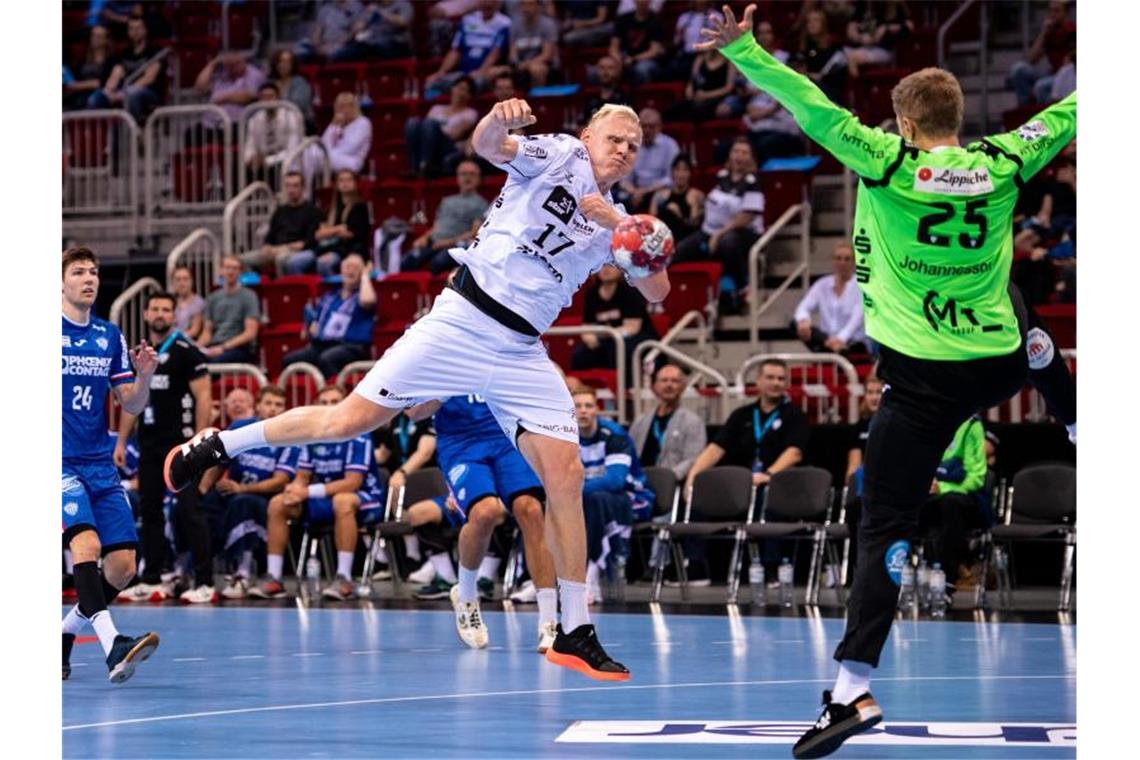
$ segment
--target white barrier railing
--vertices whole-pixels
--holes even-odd
[[[216,235],[207,228],[199,228],[194,230],[175,246],[167,257],[166,276],[168,289],[172,281],[173,272],[177,267],[185,265],[191,269],[195,291],[200,294],[208,294],[213,288],[219,272],[221,260],[221,249]]]
[[[139,189],[138,185],[139,127],[127,111],[109,109],[64,113],[62,119],[64,163],[62,206],[64,221],[83,216],[87,223],[118,227],[126,225],[131,236],[138,234]]]
[[[277,100],[275,101],[255,101],[244,108],[238,122],[238,137],[237,148],[243,168],[237,186],[244,186],[246,145],[249,138],[249,125],[252,118],[259,112],[285,111],[289,118],[295,121],[298,144],[304,141],[304,117],[300,109],[290,101]],[[295,145],[286,148],[282,153],[282,160],[276,164],[261,167],[263,174],[257,178],[276,188],[281,187],[281,181],[288,154]],[[266,119],[271,116],[267,112]]]
[[[109,321],[118,326],[129,346],[136,346],[147,333],[144,315],[147,296],[165,289],[155,278],[145,277],[129,285],[113,302],[110,310]]]
[[[802,278],[802,288],[806,291],[809,286],[810,262],[810,236],[811,206],[806,200],[791,206],[767,229],[750,249],[748,261],[749,325],[749,341],[751,350],[757,350],[759,346],[758,332],[761,315],[775,304],[778,298],[789,289],[796,278]],[[800,236],[801,259],[795,268],[775,290],[771,292],[762,304],[759,300],[759,290],[766,266],[761,266],[759,273],[757,263],[764,261],[761,257],[766,246],[798,215],[800,219]]]
[[[259,181],[247,186],[225,205],[222,227],[222,255],[245,253],[261,247],[267,231],[270,219],[277,205],[277,199],[269,185]]]
[[[343,367],[336,377],[335,382],[343,386],[347,390],[351,391],[355,386],[372,367],[376,362],[373,360],[360,360],[350,363]]]
[[[306,197],[316,202],[316,188],[328,186],[332,182],[331,159],[327,148],[319,137],[309,136],[303,140],[283,157],[281,164],[283,171],[301,171],[304,175]],[[311,146],[315,146],[314,150],[309,150]]]
[[[710,323],[705,313],[698,310],[691,310],[685,314],[662,336],[658,340],[665,345],[672,345],[673,341],[679,338],[681,334],[695,324],[697,328],[697,354],[699,359],[704,360],[706,352],[706,344],[710,331]],[[657,360],[657,352],[653,351],[645,357],[645,362],[652,363]]]
[[[297,362],[285,367],[277,378],[276,383],[285,390],[288,408],[310,405],[316,403],[316,397],[322,387],[326,385],[326,379],[319,369],[313,365],[306,362]],[[297,382],[293,381],[294,377],[307,378],[307,381]]]
[[[217,426],[225,428],[231,421],[226,413],[224,401],[227,395],[235,389],[244,388],[256,397],[258,390],[269,382],[260,368],[250,364],[240,363],[220,363],[208,365],[208,373],[218,392],[214,396],[214,402],[218,404],[218,409],[216,413]]]
[[[616,384],[615,399],[615,407],[612,411],[607,409],[600,412],[602,415],[615,417],[619,422],[626,423],[625,409],[626,405],[626,364],[625,337],[618,329],[605,325],[585,324],[570,326],[566,325],[550,327],[543,335],[543,339],[548,336],[598,334],[611,338],[614,342]],[[599,400],[605,400],[608,394],[598,393]]]
[[[152,233],[166,221],[201,217],[213,219],[222,212],[227,201],[234,193],[234,172],[236,157],[232,122],[222,107],[211,105],[163,106],[155,110],[146,122],[144,133],[144,204],[146,231]]]
[[[651,351],[653,355],[662,354],[688,369],[691,375],[685,390],[687,395],[691,391],[700,377],[707,377],[719,391],[716,397],[718,414],[712,415],[705,413],[706,422],[721,423],[726,419],[728,396],[731,388],[725,376],[714,368],[696,359],[661,341],[646,341],[638,344],[633,353],[633,386],[635,390],[635,418],[652,410],[656,400],[652,393],[651,382],[652,373],[645,368],[650,362],[648,355]]]
[[[771,359],[782,360],[787,364],[787,386],[799,385],[804,391],[800,406],[806,415],[810,413],[810,399],[818,399],[815,423],[844,422],[855,425],[859,418],[859,402],[863,389],[854,366],[849,360],[837,354],[791,353],[774,353],[750,356],[738,369],[732,390],[733,395],[743,399],[746,395],[746,377],[750,370]],[[843,400],[831,393],[831,386],[840,384],[840,379],[847,390],[846,410],[842,410]],[[830,385],[826,382],[829,371],[834,382]],[[797,381],[797,374],[813,382]]]

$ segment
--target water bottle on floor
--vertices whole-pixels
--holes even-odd
[[[793,603],[794,587],[794,568],[789,559],[784,557],[778,569],[778,580],[780,584],[780,604],[784,607],[791,607]]]
[[[767,598],[765,584],[765,573],[763,565],[758,558],[754,558],[749,565],[748,574],[749,584],[751,591],[753,603],[763,605],[767,603]]]
[[[929,609],[930,587],[930,571],[923,559],[919,565],[916,573],[917,589],[917,603],[920,610],[925,610]]]
[[[307,560],[305,566],[305,574],[306,588],[309,594],[310,598],[314,598],[319,594],[320,588],[320,560],[315,556],[310,556]]]
[[[945,573],[942,569],[940,563],[934,563],[930,576],[930,609],[932,617],[940,618],[945,616],[947,601],[945,592],[946,586],[946,578]]]
[[[615,601],[624,602],[626,598],[626,562],[624,557],[616,557],[612,566],[613,577],[611,585],[609,598]]]
[[[909,615],[914,611],[916,604],[916,574],[914,568],[908,561],[904,566],[901,572],[900,594],[899,595],[898,606],[899,610]]]

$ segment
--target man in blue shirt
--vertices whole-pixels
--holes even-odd
[[[341,263],[341,288],[323,296],[305,327],[310,339],[309,345],[285,355],[283,359],[284,367],[296,362],[306,362],[317,366],[327,379],[335,377],[343,367],[354,361],[367,360],[371,357],[372,333],[376,317],[376,294],[371,278],[371,264],[366,264],[358,254],[350,254]]]
[[[500,70],[507,67],[501,66],[508,58],[511,27],[510,18],[499,12],[500,0],[479,0],[478,9],[463,16],[452,42],[451,48],[441,62],[439,70],[427,77],[424,82],[427,98],[446,91],[462,76],[469,76],[479,89],[483,89]]]
[[[384,490],[378,479],[371,440],[367,433],[342,443],[318,443],[301,447],[296,476],[269,504],[267,531],[267,574],[249,594],[258,598],[277,598],[285,595],[282,579],[283,556],[289,537],[288,520],[303,518],[310,523],[334,523],[334,539],[337,551],[337,569],[335,582],[322,591],[323,598],[340,601],[356,598],[355,587],[351,580],[352,565],[358,536],[357,513],[373,512],[367,518],[378,517],[384,503]],[[348,395],[340,385],[327,385],[318,394],[317,405],[334,407]]]
[[[106,411],[108,391],[113,391],[124,410],[138,415],[148,403],[150,381],[157,366],[157,353],[145,341],[131,352],[117,326],[91,315],[99,284],[97,257],[85,246],[67,249],[62,255],[62,388],[63,394],[62,531],[73,557],[75,585],[79,601],[62,623],[63,679],[70,677],[69,655],[77,634],[90,621],[105,652],[111,683],[122,683],[131,677],[138,664],[148,658],[160,641],[154,632],[133,638],[119,633],[106,606],[107,594],[116,595],[135,575],[138,538],[131,509],[112,458],[112,445]],[[96,563],[103,555],[103,575]]]

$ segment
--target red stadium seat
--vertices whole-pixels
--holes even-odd
[[[261,282],[257,288],[261,297],[263,314],[265,321],[263,332],[290,332],[293,326],[303,322],[305,305],[315,297],[318,283],[320,278],[315,275],[295,275]]]
[[[406,329],[407,325],[401,322],[386,322],[382,323],[378,322],[373,329],[373,354],[375,358],[378,358],[402,336]]]
[[[321,67],[317,73],[314,85],[316,97],[323,104],[332,105],[337,95],[343,92],[357,93],[357,83],[363,80],[363,65],[354,63],[328,63]]]
[[[1034,308],[1046,325],[1053,336],[1056,349],[1072,348],[1076,346],[1076,304],[1042,304]]]
[[[898,68],[868,68],[860,71],[859,77],[850,81],[855,112],[865,124],[874,127],[885,121],[894,117],[894,110],[891,98],[891,90],[909,71]]]
[[[616,396],[617,390],[617,374],[615,370],[603,369],[594,369],[592,370],[571,370],[567,372],[568,376],[575,377],[590,387],[597,389],[607,389]]]
[[[374,141],[370,156],[372,172],[377,182],[382,183],[398,182],[401,174],[409,169],[409,164],[406,146],[403,140],[389,140],[377,141],[378,132],[374,129],[373,134]]]
[[[203,145],[177,151],[172,157],[173,192],[176,199],[183,202],[203,202],[212,196],[220,198],[223,189],[225,152],[221,145]],[[231,158],[236,152],[236,147],[231,149]]]
[[[546,346],[548,355],[553,362],[564,370],[568,370],[570,366],[570,360],[575,347],[581,342],[580,335],[543,335],[542,340]]]
[[[278,376],[276,383],[284,387],[286,396],[288,408],[314,404],[323,384],[318,384],[317,379],[308,373],[297,372],[289,375],[283,384]],[[326,378],[326,382],[331,382],[332,378]]]
[[[417,114],[418,104],[416,100],[407,100],[396,98],[386,97],[382,99],[375,99],[371,112],[374,140],[396,140],[403,141],[405,125],[409,118]]]
[[[744,132],[743,122],[737,118],[732,120],[715,120],[705,121],[695,128],[694,135],[695,164],[700,168],[717,166],[714,160],[714,151],[717,143],[721,141],[730,141]]]
[[[391,216],[395,216],[410,221],[415,212],[421,193],[420,186],[415,183],[401,182],[381,184],[371,188],[368,196],[372,207],[372,218],[379,223]]]
[[[678,144],[683,155],[689,156],[692,148],[694,132],[694,128],[693,124],[686,122],[669,122],[663,124],[662,131],[674,139]]]
[[[764,217],[766,225],[771,225],[790,207],[804,200],[805,190],[810,190],[811,172],[795,171],[763,171],[758,175],[765,202]]]
[[[411,85],[415,78],[415,60],[411,58],[387,61],[374,61],[366,63],[364,69],[365,92],[374,100],[381,99],[404,98],[410,95]]]
[[[431,276],[429,272],[400,272],[388,276],[376,284],[379,318],[384,322],[405,325],[414,321],[422,305],[427,298],[428,286]]]
[[[715,304],[718,298],[722,266],[720,262],[691,262],[672,265],[668,270],[671,288],[663,304],[665,313],[669,315],[672,321],[678,320],[690,311],[697,310],[707,315],[709,303]]]
[[[279,374],[282,368],[282,360],[286,354],[304,347],[308,342],[300,335],[304,325],[300,323],[295,323],[292,330],[279,329],[272,331],[263,331],[259,333],[258,341],[261,353],[261,364],[270,376],[275,376]],[[282,324],[281,328],[288,327]]]
[[[632,91],[636,110],[640,111],[643,108],[654,108],[661,112],[671,105],[683,100],[686,83],[682,82],[654,82],[640,85]]]
[[[528,131],[532,134],[559,133],[566,129],[568,118],[567,110],[571,107],[571,98],[566,96],[529,97],[528,102],[537,121]]]

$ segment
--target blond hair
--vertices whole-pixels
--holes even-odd
[[[960,83],[951,73],[937,67],[928,67],[915,72],[903,78],[891,91],[892,104],[897,115],[912,119],[921,133],[928,137],[957,136],[961,128],[964,106],[964,99]]]
[[[628,118],[636,123],[640,126],[640,119],[636,111],[629,106],[610,103],[606,103],[593,114],[585,129],[591,129],[600,121],[611,116],[620,115]]]

